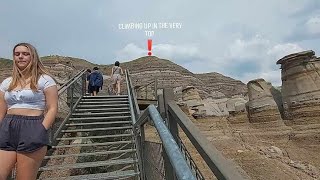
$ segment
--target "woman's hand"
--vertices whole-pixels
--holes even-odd
[[[46,129],[48,130],[50,128],[54,121],[57,113],[58,111],[58,93],[57,86],[52,86],[44,90],[46,101],[47,111],[45,115],[45,117],[42,123],[45,128]]]
[[[50,125],[46,124],[47,123],[42,122],[43,127],[47,130],[50,129]]]
[[[7,106],[6,102],[4,98],[4,92],[0,91],[0,122],[2,121],[5,116],[7,112]]]

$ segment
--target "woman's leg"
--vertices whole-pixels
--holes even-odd
[[[47,151],[47,146],[45,146],[40,149],[34,152],[30,153],[17,153],[17,180],[34,180],[36,179],[38,170],[41,165],[42,160],[43,160],[45,155]]]
[[[116,85],[118,84],[114,83],[112,84],[113,90],[113,94],[116,94]]]
[[[14,151],[8,151],[0,150],[0,180],[6,180],[8,176],[13,168],[17,160],[17,153]]]
[[[118,82],[117,80],[117,94],[120,95],[120,91],[121,93],[120,88],[121,86],[119,85],[121,85],[119,80]]]

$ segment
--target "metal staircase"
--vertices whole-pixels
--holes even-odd
[[[42,166],[39,170],[39,179],[73,179],[77,180],[88,179],[140,179],[139,176],[138,162],[131,117],[129,106],[128,95],[121,95],[119,96],[83,96],[73,112],[71,116],[61,131],[60,136],[55,139],[59,143],[49,151],[50,155],[46,156]]]

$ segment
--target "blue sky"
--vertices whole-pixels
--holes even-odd
[[[11,58],[11,49],[16,43],[25,41],[34,44],[37,48],[41,56],[52,55],[59,55],[83,58],[98,64],[111,64],[116,60],[123,62],[132,60],[147,55],[147,39],[151,38],[153,42],[152,53],[156,56],[170,60],[194,73],[217,72],[245,82],[258,78],[263,78],[275,85],[281,85],[279,65],[276,65],[276,61],[287,54],[311,49],[319,56],[320,52],[320,0],[314,0],[232,0],[220,1],[208,0],[196,1],[174,0],[138,0],[134,1],[130,0],[31,0],[27,1],[17,0],[0,0],[0,57]],[[144,29],[119,29],[119,24],[134,23],[182,23],[181,29],[151,29],[155,32],[152,37],[146,36]]]

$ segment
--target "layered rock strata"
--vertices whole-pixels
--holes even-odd
[[[233,95],[246,93],[246,89],[245,84],[240,81],[221,75],[223,74],[215,73],[195,74],[180,66],[168,60],[159,58],[154,56],[148,56],[146,57],[142,57],[132,61],[121,63],[121,68],[130,70],[133,85],[139,87],[144,86],[148,84],[157,79],[157,83],[158,88],[177,88],[179,87],[184,88],[188,86],[193,86],[198,90],[199,94],[202,99],[210,98],[215,98],[215,96],[219,96],[219,98],[227,97],[231,97]],[[106,66],[102,68],[105,73],[110,74],[112,66]]]
[[[249,122],[263,122],[276,121],[281,119],[281,116],[276,102],[275,101],[271,92],[272,87],[271,83],[266,82],[264,79],[257,79],[255,80],[249,81],[247,85],[248,91],[249,100],[247,103],[247,107]]]
[[[316,58],[314,51],[310,50],[311,51],[305,51],[288,55],[277,61],[277,64],[281,64],[282,88],[282,93],[284,113],[286,119],[294,119],[294,121],[311,122],[315,121],[320,122],[319,118],[320,114],[320,58]]]

